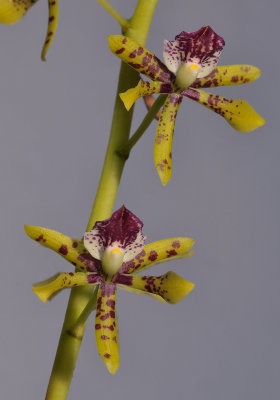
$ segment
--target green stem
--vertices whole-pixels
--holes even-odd
[[[96,309],[97,295],[98,290],[96,288],[93,293],[86,306],[73,326],[73,327],[68,330],[68,333],[73,336],[77,338],[81,338],[83,335],[84,327],[90,314]]]
[[[146,115],[141,123],[135,132],[128,141],[126,145],[122,146],[120,150],[117,151],[117,154],[125,158],[128,158],[131,150],[145,132],[153,120],[160,109],[163,105],[168,95],[163,94],[165,95],[159,95],[158,97],[149,111]]]
[[[110,3],[106,0],[96,0],[119,24],[124,34],[125,33],[129,27],[130,26],[128,21],[119,14]]]
[[[130,129],[132,116],[132,112],[127,112],[120,100],[118,93],[125,91],[136,84],[138,79],[138,74],[131,68],[125,64],[122,64],[120,74],[109,142],[97,193],[89,220],[87,230],[91,229],[96,220],[102,220],[107,218],[111,215],[118,189],[120,180],[125,162],[125,159],[116,154],[117,150],[128,140]],[[73,336],[67,332],[72,328],[87,305],[92,295],[92,290],[89,286],[75,287],[71,291],[54,364],[49,383],[46,396],[46,400],[66,400],[77,359],[86,323],[79,330],[79,337]],[[158,0],[139,0],[133,16],[130,20],[130,24],[127,30],[126,35],[144,46],[146,41],[153,14],[155,10]]]

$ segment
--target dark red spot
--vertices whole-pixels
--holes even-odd
[[[101,335],[101,339],[104,340],[106,340],[111,339],[109,337],[105,335]]]
[[[46,238],[45,240],[42,234],[36,239],[34,239],[38,242],[43,241],[41,242],[46,242]]]
[[[106,305],[114,309],[115,307],[115,301],[110,299],[108,299],[106,303]]]
[[[120,54],[124,52],[125,50],[125,48],[120,48],[122,49],[118,49],[115,53],[117,54]]]
[[[67,245],[63,245],[59,248],[58,252],[59,250],[59,254],[60,253],[65,256],[68,254],[68,250]]]
[[[238,76],[232,76],[231,81],[236,83],[237,81],[238,83]]]
[[[179,241],[175,241],[172,243],[172,247],[175,248],[180,248],[180,242]]]
[[[158,254],[157,252],[152,250],[150,253],[149,258],[148,256],[148,260],[153,261],[155,261],[157,259],[158,255]]]
[[[104,356],[106,358],[110,358],[112,356],[108,353],[105,353]]]
[[[96,330],[101,329],[101,325],[99,324],[95,324],[95,328]]]
[[[72,247],[75,248],[78,246],[78,242],[73,242]]]

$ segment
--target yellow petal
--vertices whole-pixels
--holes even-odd
[[[37,226],[33,226],[25,225],[24,229],[27,235],[34,240],[40,244],[53,250],[77,267],[84,271],[88,270],[91,271],[95,271],[94,260],[90,256],[88,257],[89,254],[84,247],[83,243],[77,239],[73,239],[59,232],[46,228]]]
[[[247,101],[239,99],[229,99],[216,95],[202,91],[201,90],[188,88],[187,90],[183,92],[183,95],[188,97],[196,101],[219,114],[224,117],[229,124],[235,129],[240,132],[249,132],[265,124],[265,120],[255,111]]]
[[[147,294],[152,296],[163,302],[168,302],[172,304],[175,304],[182,300],[194,287],[194,284],[184,279],[175,273],[170,271],[165,274],[157,277],[153,276],[148,276],[130,275],[122,274],[117,278],[116,283],[123,288],[129,290],[133,291],[138,294]],[[126,281],[126,284],[121,283]]]
[[[7,24],[14,24],[20,21],[25,14],[26,12],[37,0],[0,0],[0,23]]]
[[[139,272],[151,267],[156,263],[169,260],[178,255],[181,255],[187,253],[193,247],[195,240],[191,238],[181,237],[177,237],[173,238],[165,239],[145,245],[144,250],[132,260],[124,265],[120,272],[123,273]]]
[[[69,273],[59,273],[48,279],[34,284],[32,289],[37,295],[41,301],[45,302],[52,297],[54,293],[64,288],[67,288],[77,286],[85,285],[89,284],[87,277],[91,273],[86,273],[80,272],[76,273],[73,272]]]
[[[177,95],[173,94],[168,96],[165,102],[160,116],[158,125],[155,137],[154,148],[154,162],[158,173],[163,185],[166,185],[170,179],[172,174],[172,151],[173,135],[177,113],[180,106],[182,100],[182,96]]]
[[[49,10],[48,21],[48,25],[47,32],[44,44],[42,51],[41,56],[42,61],[46,61],[46,54],[52,43],[57,29],[59,14],[58,0],[48,0]]]
[[[212,71],[210,75],[206,76],[207,77],[197,79],[191,86],[195,88],[202,88],[219,86],[247,84],[259,78],[261,71],[257,67],[249,65],[230,65],[228,66],[221,66],[217,67]]]
[[[116,312],[116,290],[115,285],[110,284],[100,285],[98,290],[96,315],[95,322],[95,334],[98,351],[107,368],[111,374],[115,374],[119,366],[118,330]]]
[[[152,53],[143,47],[134,40],[124,36],[118,35],[108,35],[108,41],[109,47],[112,52],[122,60],[140,73],[142,73],[148,77],[153,80],[157,80],[163,82],[170,82],[171,78],[173,75],[161,61]]]
[[[137,85],[136,87],[129,89],[125,92],[120,94],[120,97],[124,104],[128,112],[138,98],[148,95],[159,93],[163,93],[162,88],[166,87],[168,85],[165,85],[160,82],[149,82],[141,80],[140,80]],[[170,90],[171,88],[171,84],[170,86]]]

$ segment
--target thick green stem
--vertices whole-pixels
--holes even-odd
[[[125,158],[128,158],[131,150],[145,132],[153,120],[160,109],[163,105],[167,97],[167,95],[160,95],[155,102],[149,111],[146,115],[141,123],[135,132],[131,137],[127,143],[128,144],[124,145],[121,149],[119,149],[117,153],[121,156]]]
[[[106,155],[97,193],[89,220],[87,230],[91,229],[96,220],[106,219],[111,215],[118,189],[125,161],[125,159],[116,154],[117,150],[126,143],[129,137],[132,116],[132,112],[127,112],[120,100],[118,93],[125,91],[137,83],[138,75],[135,71],[126,65],[122,64],[120,73],[118,89],[112,123],[111,132]],[[92,295],[92,289],[88,286],[72,288],[58,346],[56,356],[47,391],[46,400],[66,400],[77,359],[86,323],[79,330],[79,338],[68,333],[76,322],[88,303]],[[133,16],[129,22],[129,27],[126,32],[127,36],[132,38],[144,46],[146,41],[150,25],[158,0],[139,0]]]

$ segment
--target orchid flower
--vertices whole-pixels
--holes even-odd
[[[38,0],[0,0],[0,23],[7,24],[14,24],[20,21],[27,11]],[[48,26],[45,40],[41,55],[42,60],[45,61],[45,57],[48,50],[54,38],[58,23],[58,17],[59,13],[58,6],[58,0],[48,0],[49,9]]]
[[[95,335],[98,350],[110,373],[114,374],[119,366],[118,332],[116,314],[116,299],[117,287],[141,294],[147,294],[164,303],[176,303],[181,300],[193,289],[194,285],[172,272],[168,272],[161,276],[152,276],[142,275],[138,276],[134,274],[150,267],[157,263],[178,258],[189,257],[194,253],[190,250],[194,243],[193,239],[181,237],[166,239],[145,245],[145,239],[142,233],[143,223],[131,212],[123,206],[113,214],[109,219],[96,222],[92,230],[84,234],[83,240],[73,239],[50,229],[34,226],[25,226],[26,234],[39,243],[54,250],[75,266],[78,272],[61,273],[47,280],[34,285],[33,290],[43,302],[49,299],[58,291],[62,289],[82,285],[98,286],[97,301],[97,308],[95,320]]]
[[[216,67],[225,41],[208,26],[204,26],[195,32],[182,32],[176,36],[174,41],[164,41],[164,47],[163,56],[165,65],[152,53],[141,46],[132,39],[122,36],[109,36],[109,46],[112,52],[139,72],[150,78],[154,82],[140,80],[137,86],[119,95],[128,111],[137,99],[143,96],[161,93],[168,94],[161,113],[155,137],[154,150],[154,163],[164,186],[172,176],[172,148],[173,134],[177,112],[181,104],[183,97],[187,97],[203,105],[224,117],[233,128],[241,132],[249,132],[263,125],[265,121],[246,101],[238,99],[229,99],[199,90],[196,88],[208,88],[214,86],[236,85],[248,83],[258,78],[261,72],[258,68],[250,65],[235,65]]]

